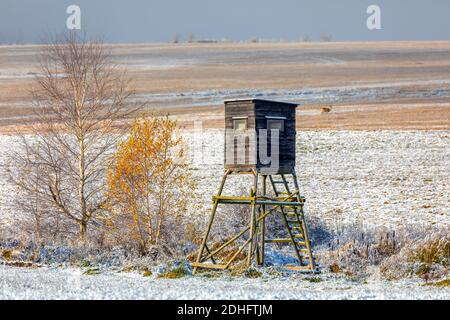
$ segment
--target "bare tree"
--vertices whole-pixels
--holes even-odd
[[[180,37],[178,33],[174,33],[172,36],[171,42],[174,44],[176,44],[180,42]]]
[[[306,34],[302,37],[302,41],[305,42],[310,42],[312,41],[311,37],[307,34]]]
[[[14,154],[15,163],[21,163],[24,170],[11,170],[13,179],[22,190],[38,194],[44,202],[51,204],[53,210],[77,225],[79,238],[84,241],[88,225],[102,210],[104,203],[103,195],[108,156],[120,137],[121,129],[125,118],[141,106],[129,102],[133,92],[123,69],[113,63],[112,57],[106,46],[100,41],[89,41],[85,36],[81,37],[74,32],[70,32],[53,40],[43,48],[40,58],[40,74],[36,79],[36,85],[31,92],[36,112],[37,121],[30,126],[33,135],[22,137],[22,149]],[[28,168],[40,168],[32,171]]]
[[[27,241],[31,240],[38,244],[50,241],[56,241],[58,236],[62,236],[66,237],[71,228],[67,226],[67,219],[61,219],[57,211],[51,209],[52,205],[48,198],[44,196],[45,185],[42,180],[43,176],[41,172],[46,169],[42,167],[33,155],[26,152],[20,155],[10,158],[9,168],[10,174],[17,186],[25,186],[18,189],[14,199],[17,208],[21,210],[20,214],[16,215],[15,223],[16,229],[16,237],[20,238],[22,236],[26,237]]]
[[[323,33],[320,36],[320,40],[323,42],[329,42],[333,41],[333,39],[332,35]]]
[[[188,43],[192,43],[195,42],[195,34],[191,32],[191,33],[188,34]]]

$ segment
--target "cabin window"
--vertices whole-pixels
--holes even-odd
[[[234,130],[243,131],[247,130],[247,119],[245,118],[241,118],[243,119],[233,119],[233,128]]]
[[[267,129],[270,130],[278,130],[281,132],[285,131],[284,130],[284,120],[282,119],[267,119]]]

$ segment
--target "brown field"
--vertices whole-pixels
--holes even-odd
[[[184,126],[191,127],[194,120],[203,120],[204,127],[219,127],[223,125],[222,101],[226,99],[252,97],[286,100],[298,102],[298,128],[307,130],[449,130],[450,110],[450,42],[369,42],[365,43],[273,43],[161,44],[114,45],[112,49],[116,61],[128,69],[136,87],[139,99],[148,100],[149,110],[159,113],[169,113],[177,117]],[[37,68],[37,54],[40,46],[0,46],[0,132],[6,133],[18,127],[23,119],[29,119],[33,114],[28,92],[33,83]],[[322,108],[330,108],[330,112],[324,112]]]

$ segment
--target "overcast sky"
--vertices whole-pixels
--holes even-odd
[[[18,42],[22,43],[37,42],[47,33],[58,33],[65,30],[67,17],[66,8],[70,5],[75,4],[81,7],[81,18],[83,27],[92,35],[102,35],[110,42],[168,42],[175,33],[179,33],[182,38],[186,38],[190,32],[198,39],[213,39],[247,40],[252,38],[298,40],[307,34],[314,40],[318,40],[321,34],[330,34],[336,40],[342,41],[369,40],[450,40],[450,0],[444,0],[323,0],[68,0],[0,0],[0,42]],[[381,8],[382,30],[369,31],[366,26],[367,15],[366,10],[370,4],[378,4]]]

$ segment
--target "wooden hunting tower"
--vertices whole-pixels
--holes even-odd
[[[291,173],[295,168],[296,117],[296,110],[297,104],[263,100],[257,99],[251,99],[247,100],[233,100],[225,101],[225,127],[226,131],[225,140],[225,168],[240,172],[253,170],[260,171],[269,171],[273,174],[282,173]],[[246,153],[240,162],[239,152]],[[270,159],[277,159],[276,165]],[[266,159],[271,162],[266,163],[262,160]],[[271,144],[274,140],[277,146]],[[279,137],[272,137],[276,133]]]
[[[225,127],[224,174],[216,196],[212,197],[213,205],[208,224],[196,260],[192,265],[195,273],[198,268],[226,270],[238,266],[247,246],[247,253],[244,259],[248,268],[254,261],[259,265],[264,265],[264,253],[266,243],[290,244],[298,260],[298,265],[287,265],[288,269],[306,272],[317,272],[318,270],[313,257],[303,210],[305,199],[300,194],[295,168],[296,120],[296,104],[257,99],[225,100]],[[240,232],[229,237],[221,245],[208,243],[212,226],[215,220],[219,204],[248,204],[251,208],[248,226],[244,226]],[[222,195],[226,179],[233,174],[249,174],[253,176],[253,182],[249,196]],[[286,233],[284,238],[266,239],[266,216],[276,214],[284,221]]]

